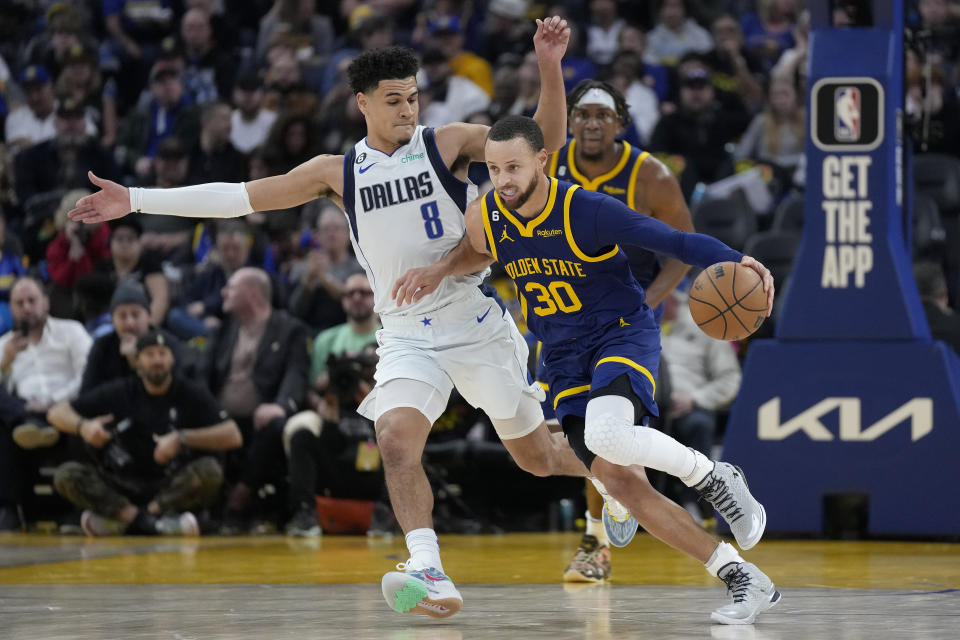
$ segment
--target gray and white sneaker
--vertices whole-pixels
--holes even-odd
[[[734,465],[724,462],[715,462],[713,470],[697,485],[693,487],[703,499],[707,500],[728,524],[741,549],[748,550],[757,544],[763,535],[766,524],[766,515],[763,506],[751,494],[741,469]]]
[[[718,576],[727,586],[727,591],[731,598],[730,603],[712,612],[711,617],[714,621],[729,625],[751,625],[760,613],[770,609],[780,602],[782,596],[769,578],[752,563],[744,562],[730,562],[719,570]]]

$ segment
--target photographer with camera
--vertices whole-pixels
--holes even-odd
[[[211,394],[204,388],[174,373],[174,355],[165,335],[153,329],[136,340],[136,375],[102,385],[69,402],[61,402],[48,411],[48,420],[61,432],[81,436],[94,463],[65,462],[55,472],[54,485],[58,493],[84,510],[80,525],[91,536],[131,534],[200,535],[197,520],[191,511],[212,505],[224,480],[220,460],[207,453],[239,448],[243,440],[238,426],[218,406]]]

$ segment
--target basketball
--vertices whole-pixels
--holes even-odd
[[[698,275],[690,289],[689,308],[694,321],[703,332],[714,339],[730,341],[743,339],[757,330],[765,319],[767,307],[767,296],[763,289],[761,277],[754,270],[734,262],[721,262],[706,268]]]

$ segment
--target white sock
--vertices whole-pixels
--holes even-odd
[[[744,560],[733,546],[725,542],[720,542],[708,561],[705,565],[706,570],[715,577],[718,577],[718,573],[723,567],[732,562],[741,564]]]
[[[609,546],[609,542],[607,536],[606,531],[601,519],[597,519],[593,518],[589,511],[585,512],[586,522],[586,529],[585,533],[596,537],[600,545],[604,545]]]
[[[714,469],[715,463],[700,452],[688,447],[690,458],[687,464],[691,465],[691,471],[683,475],[676,476],[687,486],[692,487],[698,484]]]
[[[436,568],[443,571],[439,550],[438,539],[434,530],[430,528],[420,528],[408,532],[405,536],[407,547],[410,553],[411,561],[416,569]]]

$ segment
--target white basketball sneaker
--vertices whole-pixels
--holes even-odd
[[[744,562],[730,562],[719,570],[718,577],[725,582],[732,602],[712,612],[711,617],[714,621],[730,625],[751,625],[760,613],[773,607],[781,601],[781,595],[770,579],[752,563]]]
[[[717,510],[728,524],[740,548],[747,551],[757,544],[764,533],[766,522],[766,515],[763,506],[752,496],[741,469],[734,465],[724,462],[714,462],[714,468],[694,489]]]
[[[383,596],[390,607],[400,613],[417,613],[439,618],[445,618],[451,616],[459,611],[463,603],[462,597],[450,579],[441,570],[434,568],[417,569],[411,566],[411,560],[397,565],[398,571],[391,571],[384,575],[381,583]]]

